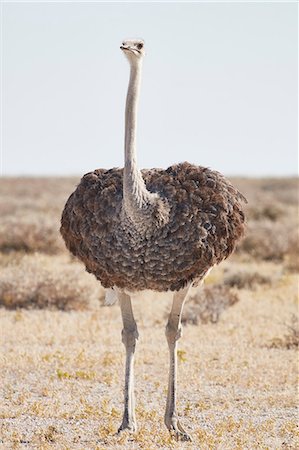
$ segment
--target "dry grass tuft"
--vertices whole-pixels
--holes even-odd
[[[270,346],[269,344],[269,348],[290,349],[295,349],[299,347],[299,321],[297,316],[293,314],[290,319],[289,323],[284,325],[287,329],[287,331],[282,338],[276,338],[272,340]]]
[[[221,285],[214,285],[212,286],[208,286],[198,289],[195,295],[191,296],[185,306],[182,318],[182,323],[198,324],[199,322],[204,323],[218,323],[222,311],[233,305],[239,301],[239,296],[228,287]]]
[[[26,255],[18,262],[14,264],[10,264],[2,269],[0,276],[0,304],[9,309],[21,308],[35,308],[39,309],[44,308],[66,310],[80,310],[88,308],[97,303],[99,298],[103,295],[103,290],[98,282],[90,275],[85,272],[83,266],[77,263],[67,264],[64,259],[61,259],[39,254]]]

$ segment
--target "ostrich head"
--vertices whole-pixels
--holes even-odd
[[[140,61],[141,61],[145,53],[144,48],[144,41],[140,39],[129,39],[123,41],[121,46],[120,47],[131,64],[135,64]]]

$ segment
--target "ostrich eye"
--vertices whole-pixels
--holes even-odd
[[[142,43],[138,43],[137,46],[137,47],[140,51],[143,47],[143,44]]]

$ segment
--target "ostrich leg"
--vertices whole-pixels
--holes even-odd
[[[136,343],[138,336],[137,326],[134,318],[130,296],[122,292],[118,292],[118,296],[120,304],[123,324],[122,337],[122,341],[125,346],[126,352],[125,386],[124,389],[124,412],[121,426],[119,428],[118,432],[127,429],[131,431],[136,431],[137,429],[135,414],[134,382],[134,355]]]
[[[191,441],[191,437],[187,434],[179,422],[176,409],[177,371],[177,341],[181,336],[181,317],[184,304],[190,286],[189,284],[186,288],[178,292],[174,293],[173,303],[166,328],[166,336],[169,348],[170,359],[169,378],[167,400],[164,422],[170,432],[175,434],[177,440]]]

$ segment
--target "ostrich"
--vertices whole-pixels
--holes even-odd
[[[126,352],[124,399],[124,410],[119,432],[125,430],[136,431],[134,388],[134,356],[138,332],[132,309],[131,296],[147,289],[159,292],[173,291],[173,302],[166,328],[166,335],[170,357],[168,392],[164,420],[168,430],[180,440],[192,440],[179,422],[176,406],[177,364],[177,342],[181,335],[181,317],[184,304],[190,286],[198,285],[210,269],[231,254],[244,231],[244,217],[241,204],[245,199],[221,174],[208,168],[193,165],[187,162],[173,165],[167,169],[138,170],[136,155],[136,140],[137,110],[143,58],[145,54],[143,41],[139,39],[125,40],[120,47],[130,64],[130,76],[125,108],[125,130],[124,169],[114,168],[109,170],[99,169],[84,175],[76,189],[67,200],[61,219],[61,233],[69,250],[85,264],[87,271],[91,273],[118,298],[123,322],[122,339]]]

